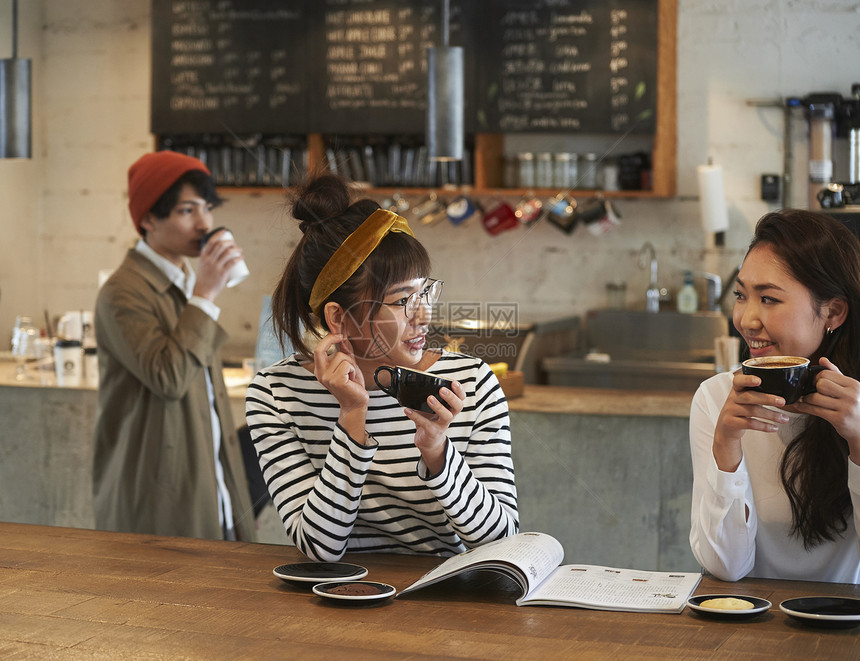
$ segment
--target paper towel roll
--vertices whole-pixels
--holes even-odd
[[[699,165],[697,169],[699,189],[701,219],[704,229],[708,232],[725,232],[728,228],[728,217],[724,191],[722,169],[720,165]]]

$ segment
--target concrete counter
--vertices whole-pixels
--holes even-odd
[[[687,542],[692,478],[688,445],[688,416],[691,393],[620,391],[527,385],[523,396],[510,401],[514,461],[522,530],[537,530],[555,535],[566,549],[566,561],[654,569],[696,570]],[[94,527],[91,488],[92,437],[97,411],[96,389],[19,384],[8,377],[0,382],[0,520],[88,528]],[[260,541],[284,544],[288,541],[273,507],[269,506],[260,517]],[[244,386],[230,388],[234,419],[238,425],[244,419]]]

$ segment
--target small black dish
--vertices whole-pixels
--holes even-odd
[[[860,599],[843,597],[800,597],[786,600],[780,603],[780,609],[788,615],[806,625],[829,628],[851,628],[860,625]]]
[[[285,581],[307,583],[320,583],[333,580],[360,579],[367,575],[368,571],[365,567],[349,563],[335,562],[303,562],[278,566],[273,571],[274,575]]]
[[[687,600],[687,605],[699,615],[714,619],[737,620],[747,619],[758,616],[770,609],[772,605],[770,601],[760,598],[746,595],[726,594],[709,594],[705,595],[699,595],[692,597]],[[746,600],[753,604],[753,608],[741,610],[732,610],[711,608],[700,605],[710,599],[716,599],[718,598],[733,598]]]
[[[314,585],[313,592],[319,596],[331,599],[350,601],[375,601],[389,598],[396,594],[396,590],[393,586],[383,583],[355,580],[345,580],[321,583]]]

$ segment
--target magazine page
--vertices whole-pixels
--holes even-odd
[[[561,544],[552,536],[542,533],[529,532],[516,534],[469,550],[465,552],[449,558],[400,593],[402,594],[439,581],[469,569],[482,568],[497,570],[512,576],[514,570],[520,577],[519,582],[527,593],[554,571],[563,558],[564,554]]]
[[[654,572],[585,565],[565,565],[557,569],[552,575],[525,597],[518,600],[517,605],[569,605],[601,610],[659,612],[681,612],[687,600],[701,580],[701,573],[669,572]]]

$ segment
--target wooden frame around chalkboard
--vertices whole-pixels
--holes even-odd
[[[658,0],[658,57],[656,126],[652,155],[652,188],[648,190],[634,190],[603,192],[606,197],[673,197],[676,191],[677,132],[677,80],[676,76],[677,60],[677,30],[678,0]],[[504,148],[504,134],[476,134],[475,139],[475,187],[478,191],[493,194],[525,194],[525,189],[502,188],[502,167]],[[548,190],[536,193],[557,192]]]

